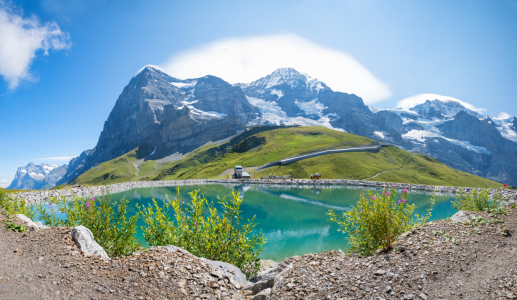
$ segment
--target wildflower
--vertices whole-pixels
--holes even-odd
[[[401,200],[404,204],[406,200],[402,198]]]
[[[403,191],[403,193],[407,193],[407,189],[405,188]]]
[[[400,199],[398,202],[399,206],[401,203]]]
[[[89,209],[91,205],[91,203],[90,202],[86,202],[86,208]]]
[[[387,193],[388,197],[390,194],[389,190]]]
[[[395,185],[394,183],[393,188],[396,188],[396,184]]]
[[[92,202],[95,201],[95,198],[91,197],[93,198],[91,198]]]

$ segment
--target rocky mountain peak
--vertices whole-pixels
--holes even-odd
[[[8,188],[11,189],[47,189],[55,186],[57,181],[65,174],[68,168],[68,165],[59,166],[54,164],[49,165],[44,163],[37,165],[31,162],[25,166],[19,167],[17,171],[14,179]]]
[[[478,109],[472,108],[469,104],[450,100],[435,99],[433,100],[426,100],[424,103],[416,105],[413,107],[409,108],[409,110],[416,112],[420,115],[428,119],[443,119],[450,118],[462,111],[479,118],[483,116]]]

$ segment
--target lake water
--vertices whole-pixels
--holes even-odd
[[[260,256],[264,259],[270,259],[279,262],[290,256],[341,249],[345,251],[350,247],[345,239],[346,235],[339,232],[337,224],[331,223],[326,214],[330,208],[339,213],[345,211],[355,204],[361,192],[360,188],[342,187],[325,188],[316,186],[312,188],[290,187],[274,187],[263,185],[235,185],[209,184],[210,185],[186,186],[180,186],[180,194],[185,201],[189,200],[188,192],[199,189],[202,194],[210,201],[217,201],[217,196],[230,198],[233,190],[239,191],[244,199],[241,206],[242,216],[245,220],[256,216],[256,232],[261,229],[267,241]],[[166,193],[171,198],[176,195],[176,187],[154,187],[152,188],[139,188],[111,195],[112,199],[116,201],[124,197],[130,201],[129,208],[131,214],[135,214],[137,210],[134,204],[149,205],[154,197],[158,202],[166,200]],[[451,204],[454,196],[437,196],[431,220],[443,219],[452,216],[456,211]],[[421,215],[425,214],[426,209],[429,204],[431,195],[422,193],[411,193],[408,198],[409,203],[413,203],[417,206],[415,212]],[[145,244],[139,227],[138,238]],[[143,222],[139,219],[139,226],[144,226]]]

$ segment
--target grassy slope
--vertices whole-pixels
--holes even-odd
[[[203,146],[180,160],[161,164],[154,161],[147,161],[141,164],[139,174],[133,164],[137,159],[137,149],[113,160],[101,164],[78,177],[73,183],[90,184],[103,184],[142,180],[164,180],[198,178],[227,178],[219,176],[222,172],[238,164],[247,167],[258,166],[284,158],[325,149],[358,147],[376,142],[367,138],[320,127],[298,127],[273,129],[265,127],[256,127],[221,145],[213,144]],[[332,154],[299,161],[285,166],[268,168],[254,174],[257,179],[266,173],[278,175],[283,174],[292,174],[302,178],[309,178],[311,174],[318,172],[325,178],[366,179],[377,176],[369,180],[437,185],[489,187],[489,180],[449,168],[436,160],[423,155],[410,153],[395,147],[386,147],[377,153],[363,152]],[[499,183],[492,182],[492,187],[500,187]]]

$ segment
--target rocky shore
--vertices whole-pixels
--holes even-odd
[[[210,184],[229,184],[236,185],[247,184],[276,186],[317,187],[322,188],[345,187],[354,187],[374,189],[380,189],[393,186],[393,183],[372,181],[348,180],[339,179],[311,180],[306,179],[286,180],[273,180],[251,179],[246,180],[228,179],[196,179],[192,180],[151,181],[130,182],[121,183],[104,186],[82,187],[72,187],[60,190],[37,191],[31,192],[23,192],[12,194],[12,197],[19,197],[25,199],[30,203],[44,201],[48,201],[52,198],[57,197],[63,197],[67,198],[75,196],[80,197],[94,197],[101,196],[107,193],[117,193],[137,188],[163,187],[195,185]],[[437,186],[410,184],[396,184],[398,190],[406,188],[410,191],[432,192],[436,192],[444,194],[454,194],[459,192],[461,188],[446,186]],[[517,190],[512,190],[506,189],[501,192],[509,199],[517,199]],[[467,187],[463,189],[468,192],[476,188]],[[495,193],[499,190],[493,189],[491,193]]]
[[[256,277],[246,279],[230,265],[201,259],[175,246],[153,247],[141,253],[125,258],[102,258],[87,252],[96,247],[85,247],[72,228],[56,227],[20,233],[6,231],[4,223],[0,222],[0,299],[218,299],[244,299],[257,300],[282,299],[517,299],[517,240],[514,235],[517,224],[517,209],[514,201],[510,201],[503,214],[490,214],[483,212],[460,212],[449,219],[431,222],[404,234],[398,239],[393,250],[385,253],[380,251],[369,257],[346,255],[340,251],[330,251],[287,258],[282,264],[268,263]],[[0,214],[0,221],[7,217]],[[24,221],[14,218],[18,224]]]

